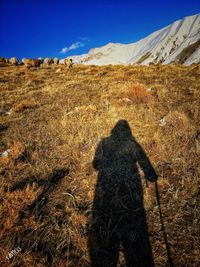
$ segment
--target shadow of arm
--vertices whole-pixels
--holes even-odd
[[[150,181],[155,182],[158,178],[158,176],[155,171],[151,163],[141,146],[136,142],[135,141],[135,145],[136,157],[139,164],[144,173],[146,179]]]
[[[98,144],[93,161],[93,167],[97,170],[99,171],[100,170],[103,168],[104,157],[103,152],[103,140]]]

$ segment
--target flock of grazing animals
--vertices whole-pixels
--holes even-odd
[[[38,59],[28,59],[24,58],[23,57],[22,62],[18,62],[20,61],[15,57],[13,57],[9,59],[1,57],[0,58],[0,66],[5,66],[9,64],[10,65],[16,65],[14,66],[21,65],[25,65],[28,69],[32,67],[36,67],[37,68],[44,64],[45,65],[49,66],[53,64],[55,65],[62,64],[63,64],[67,66],[68,68],[72,68],[73,64],[73,63],[72,59],[65,59],[64,58],[63,63],[60,62],[58,58],[55,57],[54,59],[48,57],[43,60],[40,56]]]

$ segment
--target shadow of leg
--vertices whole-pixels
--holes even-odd
[[[139,214],[137,215],[139,216],[134,216],[134,221],[132,225],[135,225],[132,227],[127,227],[127,228],[122,237],[122,243],[124,251],[127,267],[153,267],[154,265],[151,248],[150,242],[149,240],[147,227],[145,219],[143,212]]]
[[[119,240],[116,239],[118,238],[113,237],[106,240],[106,237],[104,240],[103,236],[99,233],[94,233],[92,234],[91,234],[89,239],[90,255],[91,259],[92,267],[116,267],[117,265],[118,260],[119,256]]]

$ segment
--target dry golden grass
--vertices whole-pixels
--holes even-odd
[[[23,101],[19,103],[15,103],[12,107],[11,111],[16,112],[22,112],[23,110],[36,108],[37,106],[36,102],[35,104],[33,100],[29,99],[27,100],[23,100]]]
[[[141,66],[88,66],[78,65],[69,70],[61,66],[52,66],[29,71],[23,66],[0,67],[0,97],[1,101],[0,124],[0,153],[9,150],[8,156],[0,157],[0,233],[1,241],[0,258],[1,266],[48,266],[51,262],[52,266],[84,267],[91,266],[87,246],[88,238],[87,234],[90,218],[96,180],[96,174],[92,166],[92,162],[97,145],[102,138],[108,136],[118,119],[125,119],[129,122],[134,136],[143,147],[154,166],[159,176],[158,182],[162,212],[172,255],[174,266],[198,266],[200,253],[199,228],[200,209],[199,204],[200,168],[199,164],[200,146],[200,90],[200,69],[178,65],[165,66],[157,65],[149,67]],[[155,193],[155,189],[152,183],[147,189],[144,182],[144,200],[154,258],[156,266],[167,266],[166,250],[163,239]],[[58,183],[52,188],[50,182],[55,171],[68,169],[69,173],[61,175]],[[9,261],[5,257],[19,245],[23,249]],[[41,201],[41,207],[34,209],[30,206],[37,200]],[[121,252],[119,267],[124,265],[124,260]],[[159,121],[165,117],[165,123],[161,126]]]
[[[148,90],[148,89],[141,85],[136,85],[129,88],[127,92],[123,92],[122,94],[122,98],[120,100],[123,102],[127,102],[127,104],[143,104],[149,102],[151,99],[151,95]],[[150,88],[149,90],[151,90]]]

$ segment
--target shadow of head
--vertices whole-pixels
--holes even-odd
[[[125,120],[119,120],[112,130],[111,131],[111,136],[113,139],[120,140],[126,140],[131,139],[133,138],[132,134],[131,129],[127,121]]]

